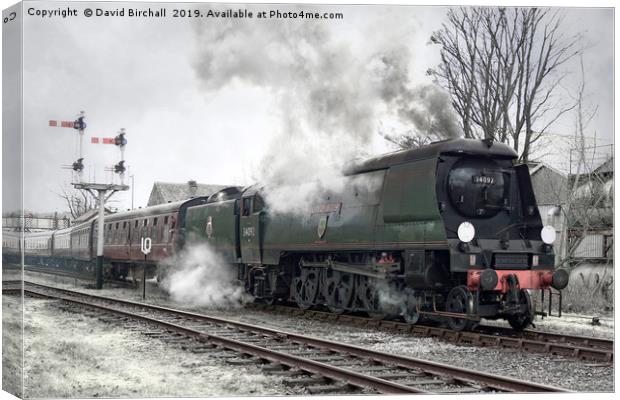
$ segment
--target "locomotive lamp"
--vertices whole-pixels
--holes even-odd
[[[541,234],[541,236],[542,240],[545,244],[550,245],[554,243],[556,239],[556,233],[555,228],[549,225],[542,227]]]
[[[465,222],[461,223],[458,228],[457,233],[459,240],[460,240],[465,243],[469,243],[474,238],[475,234],[475,229],[473,225],[469,222],[465,221]]]

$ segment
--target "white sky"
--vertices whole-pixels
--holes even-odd
[[[90,136],[113,137],[121,127],[126,128],[128,143],[125,154],[130,174],[135,175],[135,206],[145,206],[154,181],[185,182],[193,178],[201,183],[232,184],[250,184],[265,153],[273,150],[275,133],[282,130],[282,102],[275,91],[239,79],[216,90],[205,89],[194,68],[199,48],[211,44],[199,42],[195,24],[200,22],[185,19],[57,18],[26,17],[24,27],[24,84],[25,208],[34,211],[65,211],[64,203],[54,194],[63,183],[71,180],[69,170],[60,168],[76,159],[76,134],[74,130],[48,127],[49,119],[74,119],[79,110],[85,110],[88,126],[84,143],[88,176],[96,175],[97,181],[109,181],[110,173],[103,170],[119,160],[119,151],[114,145],[90,144]],[[344,6],[317,6],[321,10],[333,10],[345,13],[345,21],[316,22],[329,24],[329,31],[338,42],[354,54],[360,53],[389,32],[395,40],[401,40],[411,53],[410,76],[414,83],[426,82],[425,70],[438,64],[437,48],[426,44],[431,32],[439,28],[446,11],[444,7]],[[599,111],[590,128],[608,144],[613,137],[613,12],[608,9],[566,9],[563,24],[570,33],[581,29],[592,46],[586,51],[585,64],[591,102],[598,105]],[[384,140],[375,135],[372,148],[377,154],[391,150]],[[123,209],[130,206],[131,192],[114,195],[119,202],[113,205]],[[557,124],[554,130],[559,133],[572,132],[572,116]],[[35,5],[39,8],[63,8],[64,2]],[[90,3],[72,3],[81,15],[83,8],[98,6]],[[577,76],[565,80],[566,90],[577,84]],[[110,9],[132,6],[128,4],[104,3]],[[377,125],[390,121],[376,120]]]

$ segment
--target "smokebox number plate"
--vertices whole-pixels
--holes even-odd
[[[474,176],[473,175],[472,180],[474,184],[478,184],[493,185],[495,181],[495,178],[490,176],[484,176],[480,175],[478,176]]]

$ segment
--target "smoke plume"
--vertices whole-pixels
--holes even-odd
[[[236,268],[224,262],[219,255],[212,250],[205,244],[187,246],[181,253],[167,260],[165,266],[170,273],[163,278],[162,287],[167,290],[173,300],[194,306],[219,307],[238,307],[253,300],[252,296],[246,293],[243,287],[236,279]]]
[[[419,135],[433,134],[448,137],[457,136],[458,126],[453,120],[447,95],[432,86],[412,87],[409,66],[412,56],[404,44],[411,40],[413,27],[389,26],[389,14],[380,19],[370,20],[370,9],[363,27],[356,25],[358,36],[347,34],[347,29],[337,24],[325,24],[315,20],[264,20],[254,23],[229,19],[207,24],[196,24],[198,43],[195,70],[204,88],[211,93],[229,85],[248,84],[267,89],[277,100],[280,126],[274,129],[276,136],[254,177],[265,188],[266,200],[272,211],[290,212],[293,203],[299,199],[311,204],[313,193],[337,187],[344,165],[351,159],[372,154],[372,140],[379,132],[380,122],[385,119],[394,119],[414,128]],[[312,182],[308,187],[300,187],[299,182]],[[372,34],[378,27],[382,30],[379,34]]]

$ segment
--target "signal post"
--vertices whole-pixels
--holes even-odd
[[[79,158],[68,168],[73,170],[76,173],[78,182],[72,183],[75,189],[84,190],[88,191],[98,202],[98,228],[97,243],[96,266],[96,289],[102,289],[103,285],[103,263],[105,202],[116,192],[129,190],[129,186],[124,184],[124,174],[126,170],[124,155],[124,149],[127,142],[125,138],[126,133],[123,128],[115,138],[103,138],[102,144],[112,144],[119,147],[121,154],[121,160],[111,170],[120,175],[121,184],[89,183],[83,181],[83,176],[82,172],[84,168],[83,141],[84,131],[86,127],[84,111],[81,111],[75,121],[69,121],[49,120],[49,127],[73,128],[78,131],[79,137]],[[98,137],[93,137],[90,142],[96,144],[100,142]]]
[[[86,183],[73,183],[73,185],[76,189],[87,190],[92,196],[98,200],[98,225],[97,246],[96,269],[96,289],[102,289],[103,285],[103,258],[104,236],[104,215],[105,203],[116,191],[125,191],[129,189],[129,186],[125,185]]]

